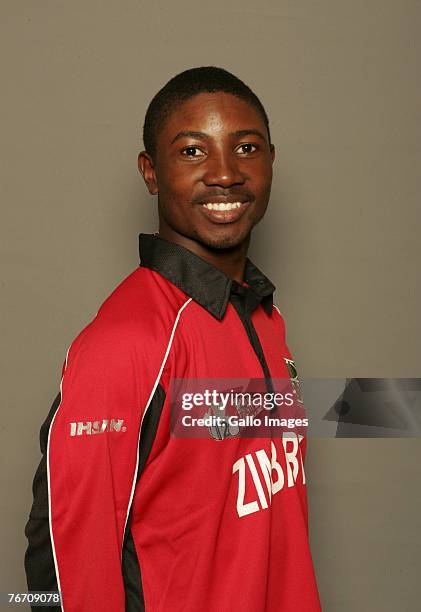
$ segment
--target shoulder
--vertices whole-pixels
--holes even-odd
[[[179,310],[189,297],[158,273],[146,267],[138,267],[121,282],[99,308],[97,318],[107,325],[129,325],[141,326],[146,330],[150,329],[157,320],[170,321],[176,317]]]
[[[94,319],[75,337],[68,350],[66,362],[75,362],[81,359],[87,363],[94,361],[98,364],[118,365],[142,361],[149,364],[162,357],[162,352],[166,347],[175,321],[180,310],[188,299],[186,295],[156,272],[144,267],[138,267],[125,278],[121,282],[100,306]]]
[[[273,305],[273,311],[274,319],[277,325],[279,325],[284,335],[285,335],[285,321],[280,309],[279,308],[274,302]]]

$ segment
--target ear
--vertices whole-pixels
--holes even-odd
[[[274,162],[275,158],[275,146],[272,144],[270,144],[270,151],[272,160],[272,164]]]
[[[146,185],[150,194],[155,195],[158,193],[158,189],[155,170],[154,169],[154,164],[151,156],[145,151],[141,151],[138,156],[138,167],[139,171],[142,175]]]

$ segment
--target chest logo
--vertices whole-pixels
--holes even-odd
[[[303,403],[303,397],[301,383],[299,379],[295,361],[287,358],[284,358],[289,374],[292,387],[295,394],[298,402]]]

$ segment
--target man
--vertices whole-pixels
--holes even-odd
[[[140,235],[140,267],[130,274],[102,305],[93,321],[73,341],[65,359],[60,391],[40,432],[43,457],[34,480],[34,501],[26,531],[29,543],[25,558],[29,590],[61,590],[64,612],[125,611],[208,612],[318,611],[320,606],[308,541],[304,464],[305,438],[242,437],[227,429],[211,429],[201,438],[173,436],[170,431],[171,385],[175,380],[261,378],[270,390],[273,378],[295,377],[294,363],[286,345],[283,319],[273,303],[274,284],[246,258],[252,228],[262,219],[268,205],[275,154],[265,110],[253,92],[235,76],[220,68],[202,67],[185,71],[171,79],[151,101],[144,123],[144,150],[139,155],[139,169],[151,194],[158,196],[159,233]]]

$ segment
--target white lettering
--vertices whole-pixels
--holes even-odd
[[[296,481],[297,476],[299,467],[297,458],[298,444],[298,440],[296,434],[292,432],[287,432],[289,433],[284,433],[282,440],[285,452],[287,473],[288,479],[288,488],[294,485]],[[292,450],[290,451],[287,450],[287,445],[292,443]],[[291,465],[293,466],[291,471]]]
[[[87,434],[91,434],[92,423],[89,421],[85,424],[82,422],[78,422],[77,425],[77,434],[78,436],[83,434],[84,430]]]
[[[123,425],[124,421],[123,419],[111,419],[111,422],[107,419],[83,422],[70,422],[70,436],[75,436],[100,434],[108,431],[113,432],[125,432],[127,428]]]
[[[247,462],[251,472],[252,476],[259,498],[262,508],[267,508],[268,506],[260,480],[251,454],[246,455]]]
[[[238,484],[237,507],[237,511],[239,518],[249,514],[259,511],[257,500],[246,504],[244,503],[245,495],[245,462],[243,457],[234,463],[233,468],[233,473],[238,472]]]
[[[301,435],[297,436],[294,432],[283,432],[281,448],[285,457],[286,476],[278,458],[275,443],[271,440],[271,458],[269,459],[267,451],[263,449],[258,450],[254,453],[261,471],[267,489],[268,499],[266,497],[263,486],[253,455],[249,453],[234,463],[232,473],[238,472],[237,511],[239,518],[266,508],[271,505],[273,496],[285,487],[285,477],[289,488],[296,484],[300,465],[302,476],[302,484],[306,483],[303,454],[299,443],[305,438]],[[258,498],[245,504],[246,490],[246,482],[253,482],[253,493]],[[252,479],[247,478],[248,474]],[[300,457],[298,461],[298,452]]]
[[[123,419],[115,420],[117,419],[111,419],[111,422],[109,427],[109,431],[117,431],[115,432],[124,431],[122,432],[126,431],[126,429],[123,425],[124,422]]]
[[[93,434],[97,434],[102,433],[107,430],[108,423],[108,419],[104,419],[101,421],[96,421],[92,422],[91,432],[89,433]]]

